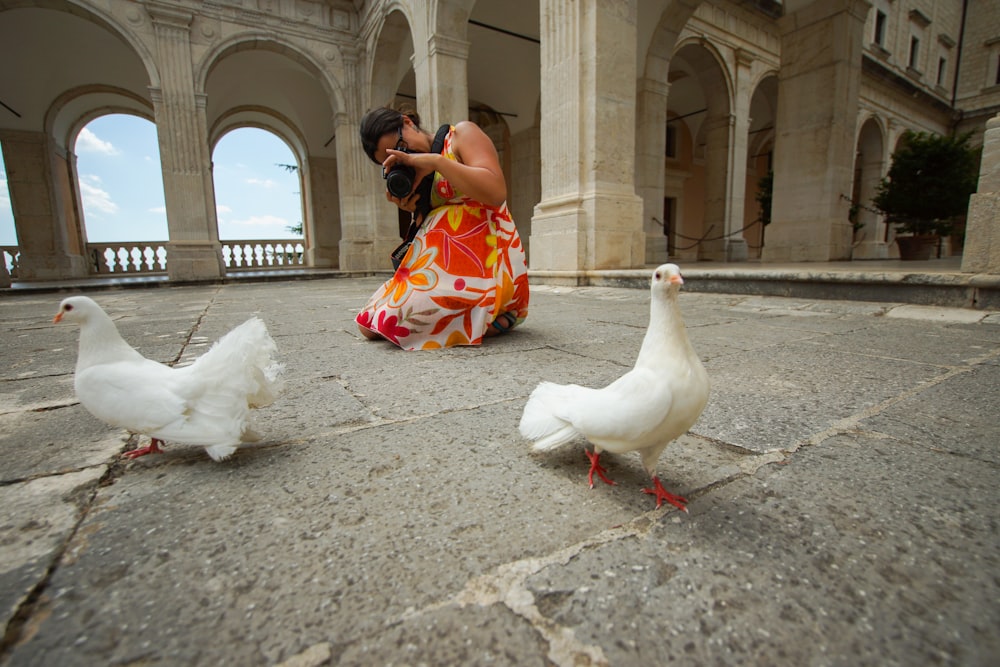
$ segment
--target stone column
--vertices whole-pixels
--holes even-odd
[[[663,226],[667,105],[669,83],[644,77],[637,84],[636,155],[636,184],[638,193],[642,200],[642,226],[645,236],[645,250],[644,259],[646,264],[659,264],[667,261],[668,255]]]
[[[528,261],[530,262],[530,241],[533,206],[541,197],[540,129],[535,125],[511,137],[511,179],[509,185],[508,206],[522,240]]]
[[[420,116],[425,130],[433,133],[441,123],[454,123],[468,119],[468,107],[467,64],[470,42],[441,34],[433,34],[428,38],[426,58],[414,57],[414,68]]]
[[[542,0],[540,9],[541,25],[541,127],[542,199],[535,208],[531,233],[532,269],[572,271],[638,267],[644,264],[645,239],[642,229],[642,200],[634,193],[636,64],[634,52],[621,46],[636,42],[636,0]]]
[[[19,281],[56,280],[88,276],[85,246],[75,212],[75,185],[70,177],[68,164],[51,137],[41,132],[7,130],[0,134],[11,204],[20,253],[19,266]]]
[[[735,119],[731,114],[707,116],[701,127],[705,137],[705,186],[704,219],[701,234],[706,239],[700,244],[698,258],[702,260],[726,261],[727,234],[729,220],[727,210],[729,188],[731,180],[730,166],[731,152],[730,146],[734,131]]]
[[[167,269],[170,280],[198,280],[219,278],[225,273],[218,233],[204,97],[195,93],[189,29],[192,19],[192,13],[159,6],[155,8],[147,6],[153,23],[161,75],[161,88],[150,90],[154,106],[161,159],[169,237]]]
[[[339,192],[341,237],[339,243],[339,268],[344,271],[370,271],[391,269],[390,252],[400,243],[397,219],[397,208],[385,199],[385,188],[379,167],[368,159],[362,148],[357,125],[360,113],[353,117],[341,112],[335,116],[335,129],[337,156],[337,175]]]
[[[303,226],[307,242],[307,264],[312,267],[339,268],[339,247],[341,236],[337,159],[308,156],[308,190],[311,200],[305,208],[309,221]]]
[[[971,196],[967,219],[966,233],[961,270],[965,272],[1000,274],[1000,113],[987,121],[985,130],[977,193]]]
[[[781,57],[774,157],[774,188],[771,223],[766,234],[762,259],[768,262],[795,261],[826,261],[850,258],[853,230],[848,218],[850,202],[840,195],[850,195],[852,183],[864,23],[870,4],[865,0],[814,0],[779,19],[781,34]]]
[[[750,115],[750,105],[752,93],[751,68],[753,61],[753,55],[739,48],[735,54],[735,94],[733,114],[732,132],[728,142],[729,151],[725,222],[725,260],[729,262],[747,261],[748,257],[747,244],[741,231],[745,224],[745,209]]]

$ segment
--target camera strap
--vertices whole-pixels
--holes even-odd
[[[431,190],[434,178],[434,171],[423,178],[415,191],[420,195],[405,241],[408,245],[412,241],[423,221],[429,213],[431,208]],[[450,131],[451,124],[442,124],[436,134],[431,145],[430,153],[440,154],[443,150],[445,141]]]
[[[390,255],[394,270],[398,268],[423,222],[430,211],[431,190],[433,185],[434,171],[424,177],[415,190],[420,196],[418,200],[417,207],[412,216],[405,239]],[[432,143],[430,152],[439,154],[443,151],[444,143],[451,128],[450,124],[443,124],[438,130]]]

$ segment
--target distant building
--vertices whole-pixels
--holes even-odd
[[[986,121],[1000,110],[1000,8],[989,0],[380,0],[26,0],[0,5],[0,135],[19,243],[17,280],[56,280],[85,276],[94,271],[93,249],[88,247],[73,145],[86,123],[106,113],[132,113],[157,123],[169,233],[166,273],[174,280],[217,278],[226,271],[217,227],[211,161],[212,149],[222,136],[241,125],[267,129],[283,138],[297,158],[301,181],[305,264],[351,271],[389,269],[389,253],[398,242],[397,212],[384,200],[379,169],[362,152],[357,129],[363,111],[382,104],[408,102],[417,107],[426,128],[471,117],[494,139],[508,178],[510,205],[535,270],[579,271],[638,267],[667,259],[778,262],[894,257],[893,233],[870,207],[870,200],[904,131],[973,132],[979,142]],[[773,171],[771,225],[759,224],[758,183]]]

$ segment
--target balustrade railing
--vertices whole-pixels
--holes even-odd
[[[167,269],[167,250],[165,241],[146,241],[142,242],[87,243],[90,275],[125,274],[165,274]]]
[[[139,242],[89,243],[86,245],[90,275],[163,275],[167,273],[168,257],[168,241],[143,241]],[[305,266],[305,246],[302,240],[291,239],[287,240],[233,240],[221,241],[223,261],[227,271],[278,270]],[[4,265],[12,280],[18,280],[20,251],[18,246],[0,246]]]
[[[221,242],[223,258],[226,267],[230,271],[291,268],[305,266],[305,249],[304,242],[300,240],[231,240]]]

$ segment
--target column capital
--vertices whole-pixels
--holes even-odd
[[[454,57],[464,59],[468,58],[471,42],[446,35],[438,34],[433,34],[427,39],[428,51],[428,55],[432,56],[441,55]]]
[[[749,51],[738,47],[735,51],[735,59],[737,66],[747,68],[751,66],[755,60],[754,55]]]
[[[664,97],[668,97],[670,86],[668,82],[646,77],[642,77],[637,82],[637,93],[648,93]]]
[[[145,7],[155,27],[168,27],[183,30],[189,29],[193,21],[194,15],[192,12],[177,8],[146,0],[140,0]]]

